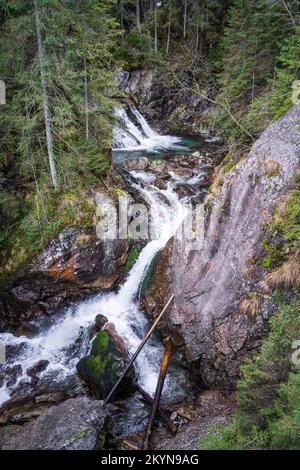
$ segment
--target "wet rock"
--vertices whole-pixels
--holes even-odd
[[[240,374],[240,366],[244,359],[258,349],[267,332],[268,324],[265,316],[259,312],[254,319],[239,311],[240,303],[249,296],[249,292],[257,292],[260,283],[266,273],[262,262],[252,265],[250,260],[262,260],[264,256],[262,242],[266,236],[263,228],[270,219],[279,200],[290,190],[294,175],[299,167],[300,139],[298,124],[300,109],[294,108],[273,125],[269,126],[252,148],[249,156],[238,164],[234,171],[226,174],[217,194],[213,195],[206,215],[204,241],[202,248],[194,251],[185,251],[189,244],[171,240],[162,252],[156,265],[151,284],[146,293],[144,302],[149,314],[155,318],[172,293],[176,294],[174,300],[160,327],[165,334],[171,334],[175,343],[184,348],[187,359],[201,376],[203,381],[212,388],[233,389]],[[271,159],[280,165],[281,173],[272,177],[265,175],[264,164]],[[249,265],[251,265],[251,276],[249,276]]]
[[[67,397],[65,393],[63,392],[55,392],[51,393],[46,393],[38,396],[34,399],[37,404],[45,403],[50,404],[58,404],[66,400]]]
[[[34,377],[38,374],[46,369],[49,364],[49,361],[45,360],[40,360],[40,361],[26,371],[27,375],[30,377]]]
[[[100,331],[101,331],[104,326],[108,321],[107,317],[101,314],[98,314],[95,319],[95,324],[99,332]]]
[[[32,338],[38,331],[37,326],[33,323],[28,322],[24,322],[16,329],[15,334],[17,336],[25,336],[28,338]]]
[[[96,398],[101,399],[105,398],[126,366],[127,356],[127,349],[124,341],[116,332],[112,324],[106,324],[104,329],[97,335],[93,341],[90,355],[81,359],[77,365],[77,370],[79,375],[90,391]],[[115,398],[124,398],[134,391],[136,381],[133,369],[130,370],[116,391]]]
[[[53,406],[45,411],[33,421],[22,426],[12,425],[0,428],[0,450],[21,450],[40,449],[63,450],[98,450],[103,449],[107,432],[109,428],[109,418],[107,413],[103,407],[101,402],[84,397],[70,399],[57,406]]]
[[[153,447],[157,450],[198,450],[199,442],[205,435],[211,426],[221,424],[227,425],[230,424],[231,418],[236,408],[235,398],[234,394],[226,396],[221,394],[220,391],[208,390],[202,393],[193,405],[190,410],[181,409],[177,410],[184,414],[187,418],[180,418],[180,429],[175,436],[167,435],[164,429],[154,431],[152,441]]]
[[[149,164],[149,161],[147,157],[142,157],[140,158],[128,160],[124,162],[123,167],[126,170],[133,170],[144,171],[148,168]]]
[[[30,327],[30,321],[45,315],[53,315],[59,310],[73,301],[81,298],[92,292],[106,291],[115,287],[123,276],[130,242],[126,240],[102,240],[98,238],[95,229],[66,229],[58,238],[50,243],[49,247],[26,268],[26,272],[20,273],[19,277],[3,290],[0,295],[0,331],[17,331],[17,334],[29,336],[34,333],[34,326]],[[84,235],[90,235],[84,245],[80,238]]]
[[[81,380],[76,373],[66,377],[58,377],[55,370],[40,377],[37,374],[32,377],[25,377],[19,381],[17,385],[12,388],[9,400],[2,404],[0,408],[0,424],[6,424],[26,421],[41,414],[44,410],[55,403],[59,403],[70,398],[84,395],[85,393]],[[3,380],[7,379],[8,375],[7,371],[3,372]]]
[[[133,433],[142,433],[145,431],[149,418],[150,408],[137,393],[128,398],[122,403],[118,402],[110,403],[108,406],[110,412],[113,418],[114,422],[113,432],[120,436],[124,436],[127,440],[127,436]]]
[[[142,113],[154,126],[164,132],[195,134],[199,135],[208,136],[211,134],[213,125],[213,109],[209,102],[203,97],[196,95],[192,92],[192,81],[191,84],[191,90],[175,86],[171,86],[166,81],[165,75],[156,70],[146,69],[129,72],[122,71],[119,75],[119,82],[121,89],[125,91],[135,102],[139,103],[139,108]],[[203,89],[203,95],[205,96],[207,92]]]
[[[7,382],[7,384],[9,387],[15,385],[16,382],[18,377],[22,374],[22,369],[21,365],[14,365],[16,366],[11,366],[5,367],[5,375]]]

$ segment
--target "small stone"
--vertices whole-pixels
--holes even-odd
[[[177,419],[177,415],[178,416],[176,411],[173,411],[170,416],[170,420],[173,422]]]

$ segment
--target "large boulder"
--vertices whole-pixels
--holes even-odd
[[[23,425],[11,425],[0,428],[0,450],[6,450],[98,450],[103,449],[107,432],[109,428],[109,418],[107,412],[102,406],[102,402],[85,397],[77,397],[79,398],[70,399],[57,406],[53,406],[47,410],[35,420]]]
[[[93,340],[90,355],[81,359],[77,365],[77,370],[79,375],[93,395],[99,399],[104,399],[110,391],[127,365],[128,357],[128,353],[126,343],[116,332],[112,323],[107,323]],[[132,367],[120,384],[115,394],[115,398],[123,398],[127,396],[135,390],[136,380],[134,370]]]
[[[124,273],[130,243],[126,240],[103,240],[98,238],[95,229],[74,228],[65,230],[59,237],[51,242],[48,248],[44,251],[27,266],[12,283],[6,286],[0,294],[0,331],[15,331],[19,328],[22,335],[27,328],[27,323],[43,315],[52,315],[67,304],[92,292],[106,291],[117,286]]]
[[[299,166],[300,144],[299,122],[300,112],[299,108],[294,108],[274,124],[269,126],[252,148],[248,157],[240,162],[234,170],[225,175],[223,185],[219,185],[219,191],[210,202],[205,221],[205,234],[202,249],[195,251],[187,251],[185,245],[178,241],[170,241],[161,255],[155,269],[151,285],[146,292],[144,302],[149,313],[155,317],[172,292],[176,297],[165,318],[163,329],[167,334],[171,333],[175,342],[184,348],[187,359],[201,374],[203,381],[210,387],[233,388],[239,375],[239,368],[245,357],[255,351],[259,347],[267,329],[267,318],[274,310],[273,300],[265,296],[263,278],[267,271],[262,262],[265,255],[262,241],[267,237],[265,229],[272,219],[276,206],[292,187],[293,178]],[[252,305],[252,316],[240,311],[241,302],[248,299]],[[271,165],[276,171],[268,171]]]

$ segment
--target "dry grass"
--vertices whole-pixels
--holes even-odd
[[[215,177],[213,183],[210,188],[210,192],[214,197],[218,197],[220,195],[224,181],[224,178],[221,176],[219,175]]]
[[[279,288],[284,288],[288,289],[293,288],[300,288],[300,248],[295,253],[288,258],[288,259],[280,268],[266,276],[265,280],[270,287],[274,289]]]
[[[272,177],[280,174],[282,170],[280,163],[275,160],[269,160],[265,162],[264,166],[264,170],[267,176]]]
[[[280,198],[279,199],[277,205],[277,214],[279,219],[280,219],[287,216],[288,214],[288,210],[291,199],[290,195],[285,195]]]
[[[239,309],[242,314],[246,315],[251,318],[256,318],[260,310],[262,304],[262,300],[260,296],[256,293],[254,293],[246,299],[241,303]]]

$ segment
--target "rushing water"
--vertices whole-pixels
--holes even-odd
[[[19,365],[23,369],[16,383],[10,386],[6,381],[0,390],[0,403],[5,402],[13,391],[22,383],[31,382],[26,371],[40,360],[48,360],[49,364],[45,371],[40,373],[41,378],[51,374],[58,382],[75,373],[77,361],[86,353],[89,346],[85,332],[94,321],[97,314],[102,313],[114,324],[118,333],[126,340],[130,353],[135,351],[149,326],[149,322],[140,308],[137,294],[148,267],[155,256],[175,233],[186,215],[186,209],[179,199],[174,189],[179,177],[173,174],[166,190],[160,190],[155,185],[155,175],[136,171],[131,173],[137,182],[135,186],[151,208],[151,233],[155,235],[145,246],[127,278],[117,292],[97,295],[79,303],[51,320],[52,323],[40,327],[40,332],[32,338],[19,337],[6,333],[0,335],[0,340],[6,345],[16,348],[16,353],[7,366],[11,367]],[[147,123],[137,110],[133,110],[140,127],[130,121],[125,113],[127,129],[130,128],[130,134],[122,128],[115,129],[117,147],[122,144],[124,149],[131,145],[134,149],[148,148],[156,149],[169,146],[171,148],[180,142],[179,138],[158,135]],[[146,345],[136,362],[136,369],[141,386],[150,394],[154,392],[163,351],[161,342],[154,336]],[[165,393],[171,393],[178,388],[178,378],[170,376],[165,387]],[[124,118],[123,109],[116,112]]]
[[[135,120],[135,122],[131,119],[125,109],[119,107],[115,112],[115,116],[117,120],[117,124],[114,129],[114,144],[113,148],[115,152],[121,150],[147,152],[158,151],[162,149],[172,149],[170,148],[184,149],[179,144],[181,140],[179,137],[160,135],[150,127],[145,119],[136,108],[131,107],[130,110],[131,114]]]

